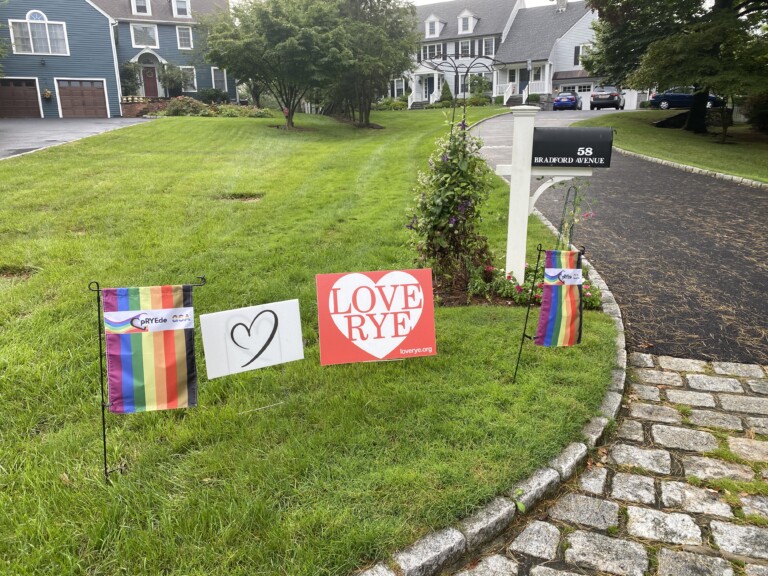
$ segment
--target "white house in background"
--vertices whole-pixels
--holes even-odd
[[[492,96],[502,96],[504,103],[525,103],[529,94],[551,94],[561,91],[578,91],[586,102],[593,87],[599,85],[601,79],[592,77],[581,67],[581,57],[593,42],[592,22],[597,19],[597,14],[588,9],[584,1],[570,2],[558,0],[550,5],[527,8],[524,0],[468,0],[461,2],[453,1],[417,6],[418,29],[422,39],[414,70],[393,81],[390,95],[399,96],[410,86],[409,108],[417,108],[439,100],[443,84],[447,83],[455,97],[469,96],[468,74],[484,74],[492,83]],[[456,64],[459,70],[457,75],[451,62]]]

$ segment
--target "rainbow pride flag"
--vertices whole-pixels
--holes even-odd
[[[582,286],[581,253],[577,251],[566,251],[546,250],[545,269],[541,309],[534,344],[544,346],[569,346],[580,343],[582,331]]]
[[[125,413],[193,407],[197,402],[197,377],[194,350],[194,316],[191,285],[164,286],[102,289],[102,297],[104,314],[110,413]]]

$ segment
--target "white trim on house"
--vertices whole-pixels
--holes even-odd
[[[156,24],[150,24],[142,22],[131,22],[130,25],[131,39],[133,48],[152,48],[159,49],[159,39],[158,28]],[[134,29],[136,27],[154,28],[154,35],[155,43],[154,45],[144,44],[136,44]]]
[[[112,118],[109,103],[107,82],[107,78],[81,77],[54,77],[53,79],[56,93],[58,112],[59,118],[63,118],[61,99],[59,92],[59,80],[72,81],[101,81],[103,86],[107,118]]]
[[[445,23],[439,18],[432,13],[425,21],[425,39],[434,39],[439,38]],[[431,25],[434,25],[434,32],[430,35],[430,29]]]
[[[182,92],[192,93],[196,93],[198,91],[196,73],[196,68],[193,66],[179,66],[179,69],[184,70],[192,70],[193,86],[192,90],[185,89],[188,87],[186,86],[182,86]]]
[[[162,64],[168,64],[168,62],[153,50],[150,48],[144,48],[132,58],[130,60],[131,63],[137,63],[140,57],[145,54],[149,54],[153,56]]]
[[[41,119],[45,117],[43,112],[42,103],[42,99],[40,87],[39,77],[33,76],[2,76],[2,80],[34,80],[36,85],[37,91],[38,107]]]
[[[191,1],[189,0],[171,0],[172,8],[174,17],[183,18],[192,18]],[[186,14],[180,14],[178,7],[179,2],[184,2]]]
[[[474,14],[467,9],[466,9],[460,13],[458,17],[457,28],[459,35],[468,34],[472,34],[476,25],[478,20]]]
[[[191,26],[176,26],[177,46],[179,50],[191,50],[194,48],[193,43],[193,30]],[[180,31],[183,29],[189,30],[189,46],[182,46]]]
[[[147,12],[142,12],[138,11],[137,2],[139,0],[131,0],[131,7],[133,15],[146,15],[151,16],[152,14],[151,4],[151,0],[144,0]]]
[[[227,72],[225,69],[221,69],[217,67],[211,67],[211,84],[214,89],[218,87],[216,85],[215,70],[219,70],[223,73],[224,87],[223,91],[228,94],[228,83]]]
[[[482,45],[482,55],[491,58],[495,56],[495,47],[496,37],[485,37],[481,39]],[[490,42],[490,54],[487,48],[487,43]]]
[[[24,20],[16,19],[8,19],[8,25],[10,33],[12,53],[22,55],[59,56],[70,56],[66,21],[49,21],[46,15],[41,11],[36,9],[28,11]],[[46,38],[48,46],[48,51],[36,51],[30,26],[33,24],[43,24],[44,22],[46,29]],[[29,51],[22,51],[17,47],[15,37],[13,24],[25,24],[31,50]],[[65,52],[51,52],[51,40],[50,25],[60,26],[63,31],[63,37]],[[32,20],[31,18],[34,14],[38,14],[43,18]]]

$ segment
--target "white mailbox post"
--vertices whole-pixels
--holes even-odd
[[[518,106],[511,109],[513,117],[511,164],[497,166],[496,173],[502,176],[508,176],[510,181],[510,191],[507,246],[505,268],[521,284],[524,280],[524,275],[528,217],[532,213],[535,203],[545,190],[555,184],[577,177],[591,177],[593,167],[608,168],[610,164],[612,141],[612,128],[534,128],[535,116],[539,109],[532,106]],[[530,182],[532,175],[546,179],[530,197]]]

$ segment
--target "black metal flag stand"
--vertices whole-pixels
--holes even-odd
[[[98,281],[91,281],[88,286],[89,290],[96,294],[97,312],[97,332],[99,343],[100,382],[101,398],[102,429],[103,449],[103,462],[105,481],[110,485],[110,480],[109,475],[113,472],[118,471],[120,468],[110,470],[108,466],[107,455],[106,411],[110,404],[106,401],[104,381],[104,356],[102,314],[101,289]],[[206,276],[197,277],[200,282],[192,285],[190,286],[199,287],[206,284]]]
[[[521,338],[516,365],[512,383],[515,384],[518,371],[521,359],[522,352],[525,339],[532,339],[532,337],[527,334],[527,327],[530,313],[533,302],[537,276],[540,265],[541,253],[544,251],[541,244],[538,244],[537,249],[538,254],[537,259],[536,266],[534,270],[534,275],[532,279],[524,325]]]

